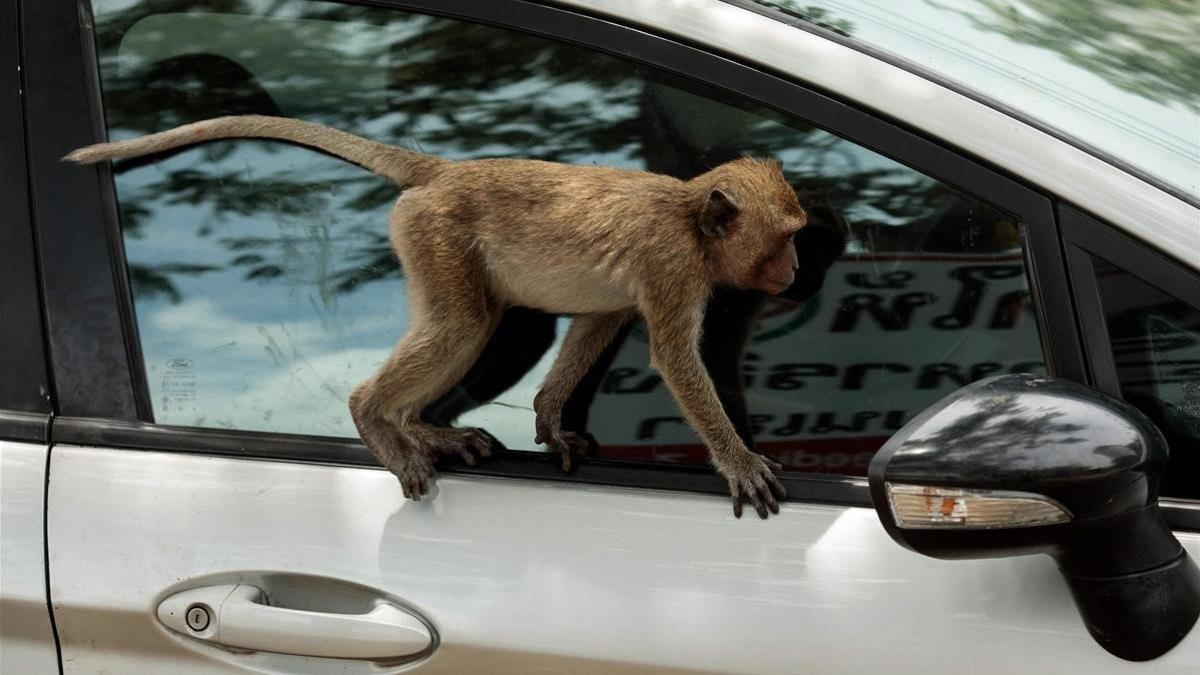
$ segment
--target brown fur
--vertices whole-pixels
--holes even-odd
[[[438,454],[457,454],[469,463],[490,453],[490,439],[480,430],[437,428],[420,421],[420,411],[459,380],[479,355],[506,306],[517,304],[575,316],[562,350],[535,401],[538,439],[562,452],[564,469],[570,469],[571,454],[587,444],[581,437],[561,429],[562,406],[586,371],[626,321],[641,311],[650,329],[652,359],[687,418],[710,448],[713,465],[728,480],[737,516],[746,497],[763,518],[786,493],[770,470],[779,466],[746,448],[723,411],[697,349],[704,306],[715,283],[778,292],[790,283],[797,262],[791,236],[805,224],[805,215],[775,160],[736,159],[688,181],[640,171],[523,160],[493,159],[453,162],[374,142],[316,124],[281,118],[238,116],[204,121],[130,141],[88,146],[66,157],[81,164],[141,155],[220,138],[276,138],[324,150],[390,178],[406,189],[390,215],[390,238],[407,276],[411,326],[377,374],[353,390],[350,411],[363,441],[401,481],[405,495],[418,500],[428,489]]]

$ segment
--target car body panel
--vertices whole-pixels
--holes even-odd
[[[442,645],[418,667],[421,672],[809,672],[814,673],[1045,672],[1069,663],[1074,672],[1125,673],[1142,667],[1110,656],[1090,639],[1054,563],[1047,557],[948,562],[925,558],[894,545],[871,510],[788,502],[779,518],[734,520],[724,497],[489,478],[440,477],[433,501],[406,502],[391,475],[381,470],[60,445],[52,455],[49,520],[53,600],[61,633],[65,672],[178,672],[321,670],[322,662],[227,653],[169,633],[153,618],[157,601],[217,575],[225,581],[272,571],[335,577],[397,596],[433,623]],[[1200,650],[1200,632],[1193,631],[1180,645],[1152,664],[1156,673],[1192,673]],[[1200,556],[1200,534],[1180,535],[1191,554]]]
[[[1200,209],[1067,142],[959,92],[834,41],[719,0],[675,0],[661,3],[636,0],[564,0],[564,4],[670,35],[674,35],[792,77],[888,115],[1004,169],[1095,214],[1200,271]]]
[[[47,448],[44,444],[20,443],[0,440],[0,672],[30,674],[58,672],[57,651],[47,603],[43,516],[46,490]]]

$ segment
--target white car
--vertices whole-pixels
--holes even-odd
[[[1195,8],[1186,3],[927,1],[511,0],[95,0],[73,3],[18,0],[0,12],[0,163],[0,517],[0,668],[4,673],[421,672],[1053,673],[1196,673],[1200,662],[1200,357],[1200,123]],[[425,414],[485,428],[508,449],[477,466],[445,462],[430,499],[411,503],[356,437],[345,398],[384,358],[407,324],[403,275],[387,247],[385,222],[396,189],[361,169],[302,148],[261,141],[229,141],[93,168],[59,161],[70,149],[233,112],[295,116],[447,158],[520,157],[643,168],[684,177],[739,153],[777,156],[811,212],[846,238],[844,253],[802,298],[715,297],[706,322],[705,358],[740,434],[780,463],[789,495],[778,516],[733,518],[725,488],[649,363],[644,327],[629,329],[581,387],[567,423],[595,437],[595,452],[571,474],[534,442],[532,398],[570,319],[512,309],[474,371]]]

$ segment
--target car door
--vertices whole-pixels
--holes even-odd
[[[83,8],[23,3],[28,137],[56,404],[46,513],[49,585],[65,671],[478,672],[886,672],[1044,670],[1063,663],[1101,673],[1130,669],[1091,641],[1051,560],[1036,558],[948,563],[922,558],[891,543],[869,506],[864,464],[889,434],[947,392],[988,374],[1032,370],[1087,381],[1051,199],[933,141],[794,82],[675,41],[590,16],[531,3],[394,3],[388,7],[318,2],[161,3],[96,0]],[[496,395],[480,380],[462,383],[430,413],[486,427],[510,450],[477,467],[444,465],[431,501],[410,502],[355,438],[343,400],[379,361],[406,325],[403,272],[392,262],[382,229],[393,187],[309,151],[258,142],[216,144],[163,158],[85,169],[57,161],[73,147],[231,112],[295,115],[455,159],[508,155],[650,168],[677,175],[734,151],[773,152],[831,226],[845,229],[850,243],[817,295],[806,303],[768,302],[728,321],[751,333],[735,374],[748,409],[744,422],[759,449],[780,459],[791,498],[772,520],[733,519],[723,490],[646,359],[644,331],[635,326],[612,353],[584,411],[597,456],[570,475],[533,446],[530,401],[566,319],[536,315],[510,316],[511,339],[496,346],[492,361],[521,371]],[[1168,672],[1186,672],[1197,647],[1196,634],[1154,664]],[[1188,549],[1200,556],[1200,538],[1183,534]]]

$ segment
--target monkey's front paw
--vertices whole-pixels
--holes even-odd
[[[596,442],[587,435],[569,431],[560,430],[555,432],[539,432],[535,439],[535,443],[544,443],[560,453],[562,460],[562,470],[569,473],[572,468],[572,457],[584,457],[592,448]]]
[[[720,472],[725,476],[729,485],[735,518],[741,518],[743,499],[748,500],[762,519],[766,519],[769,512],[779,514],[778,499],[784,499],[787,495],[786,490],[774,474],[772,470],[782,470],[782,465],[762,455],[747,452],[745,458],[740,458],[734,465],[720,468]]]

